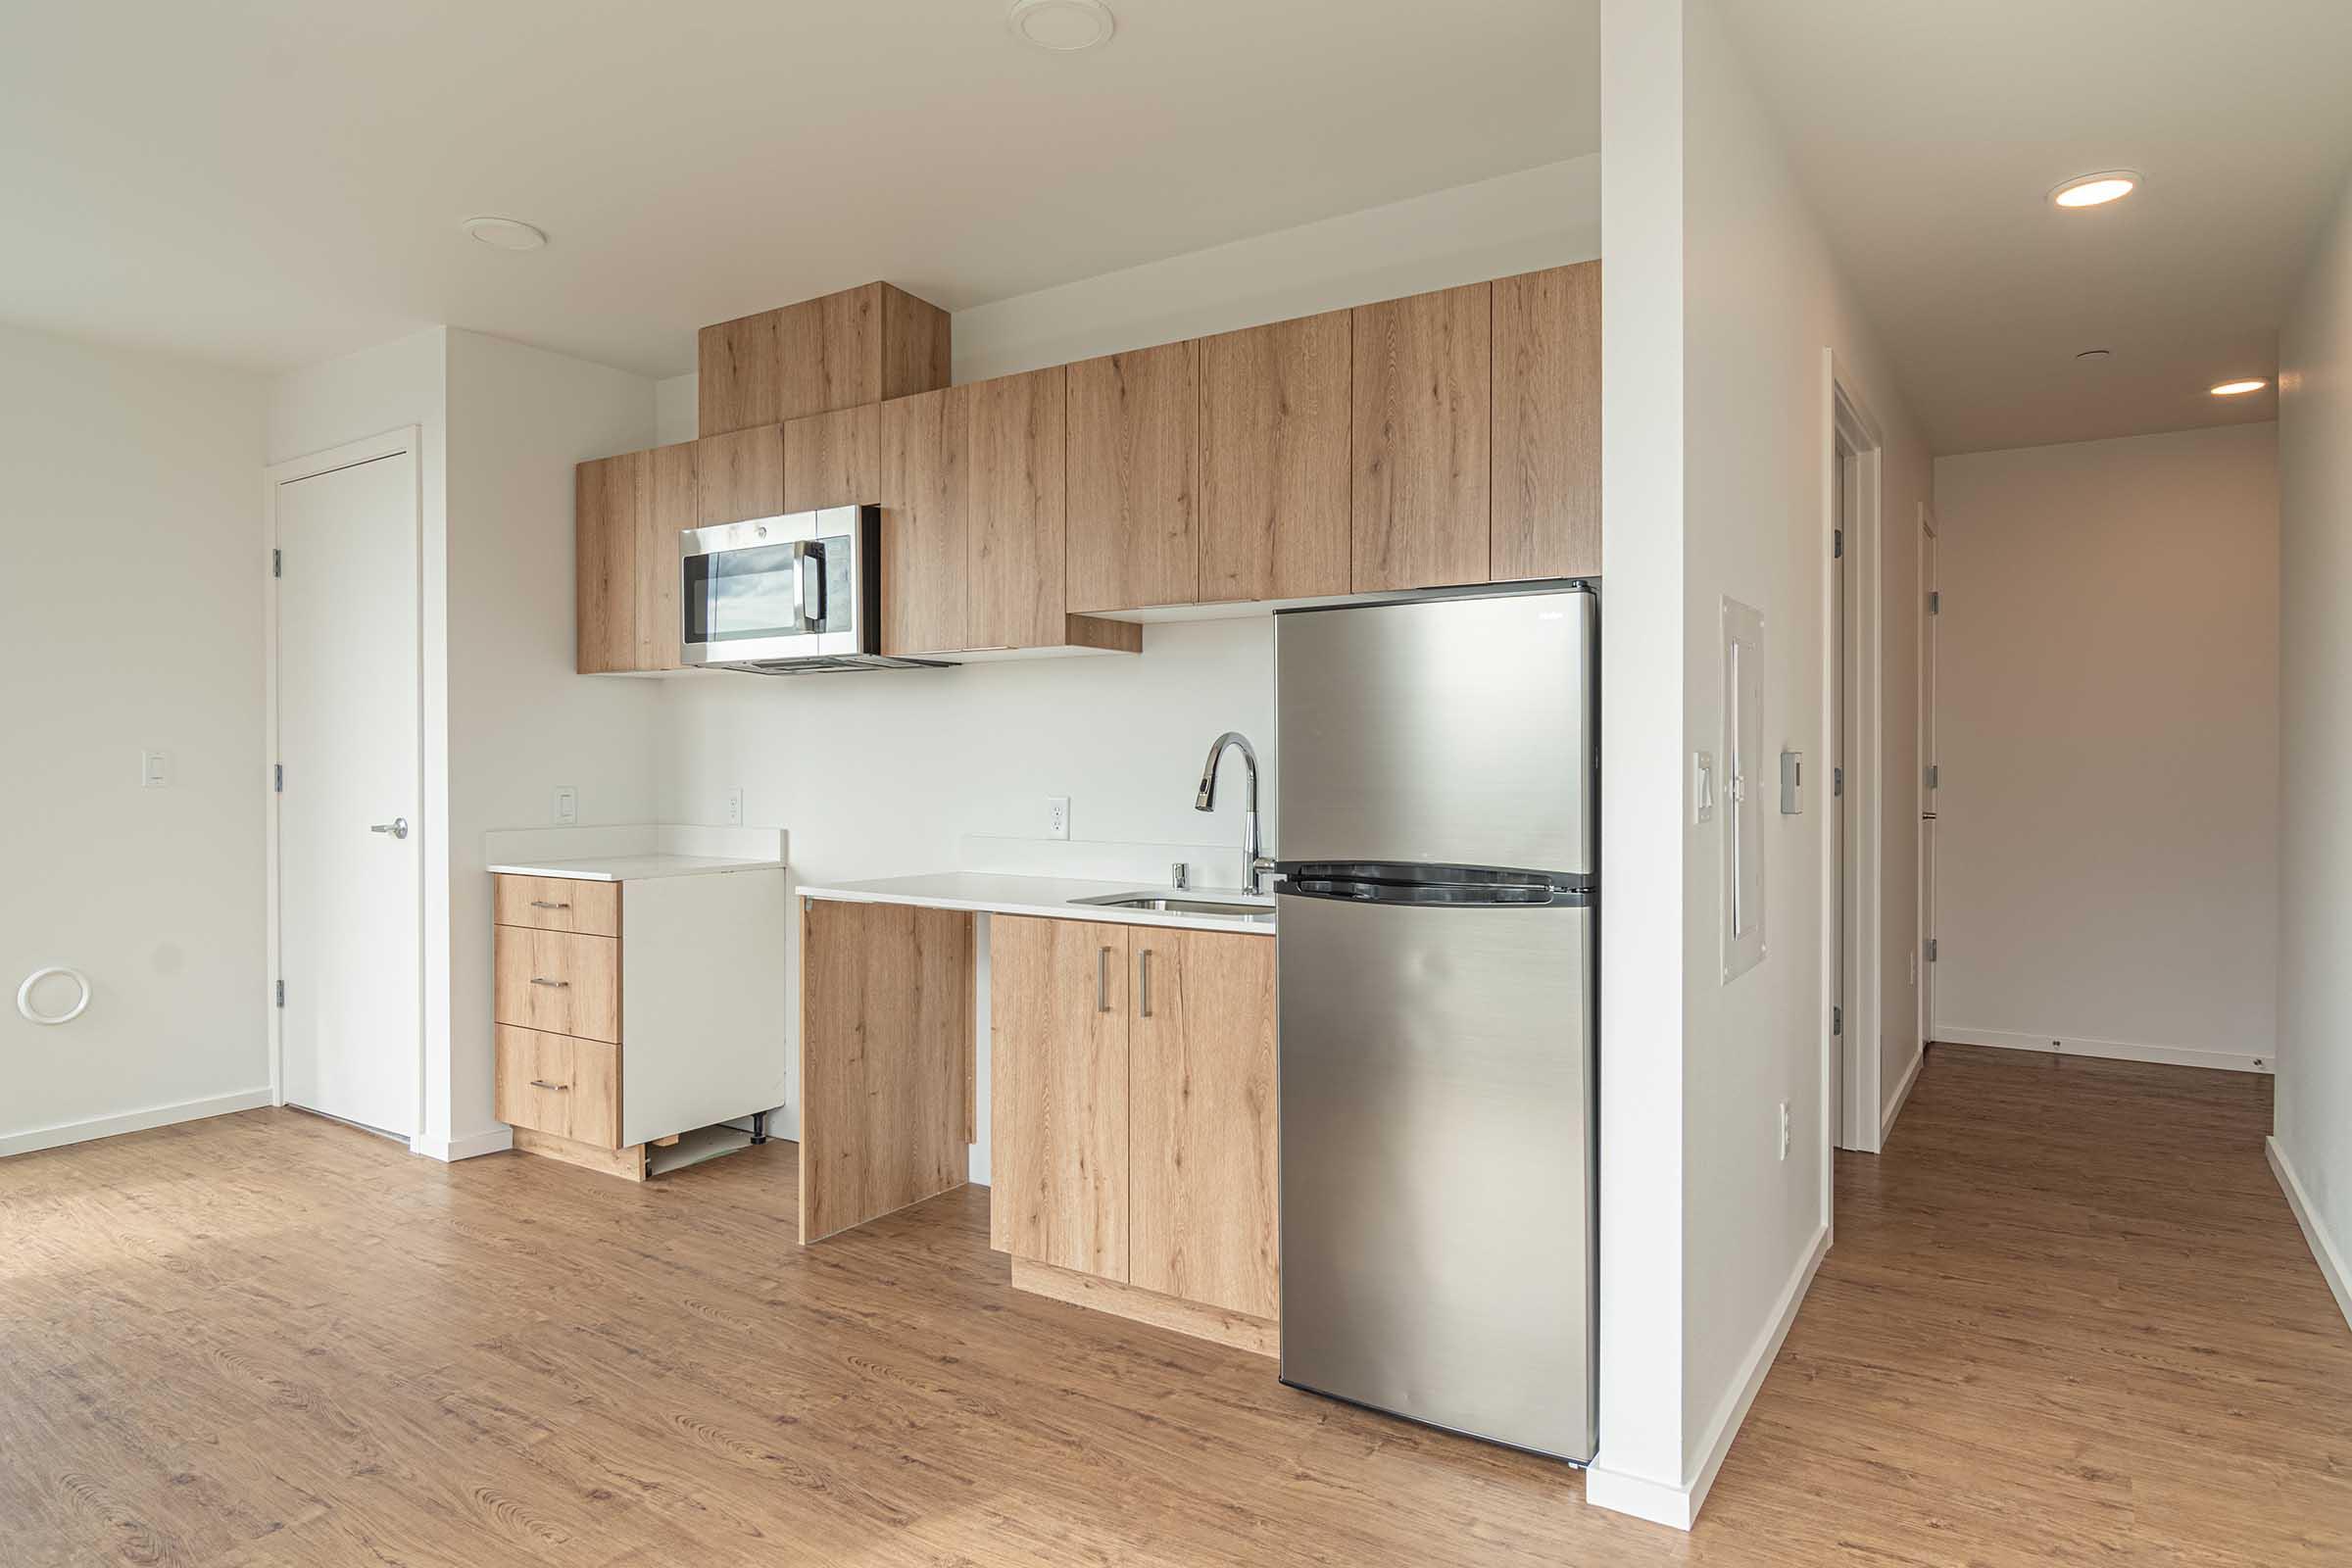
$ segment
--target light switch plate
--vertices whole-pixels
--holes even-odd
[[[1070,799],[1066,797],[1049,797],[1047,801],[1046,836],[1053,839],[1067,840],[1070,836]]]
[[[554,792],[554,820],[557,825],[575,825],[578,819],[578,792],[576,786],[558,786]]]
[[[144,750],[141,755],[141,788],[166,788],[171,783],[172,763],[171,754],[167,750]]]

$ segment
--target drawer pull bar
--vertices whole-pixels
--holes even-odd
[[[1107,996],[1107,965],[1111,951],[1109,947],[1101,947],[1098,956],[1097,1011],[1102,1012],[1109,1011]]]
[[[556,902],[533,900],[530,904],[530,907],[538,909],[568,909],[572,906],[567,902]]]
[[[539,1089],[561,1092],[568,1092],[570,1085],[555,1083],[540,1079],[534,1079],[529,1082],[531,1087]]]
[[[1153,950],[1147,948],[1142,951],[1139,966],[1140,970],[1140,1015],[1148,1018],[1153,1015],[1151,1001],[1151,961]]]
[[[569,988],[569,982],[546,977],[532,977],[529,983],[535,986],[565,989]]]

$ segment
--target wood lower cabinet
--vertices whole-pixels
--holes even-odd
[[[998,915],[991,927],[992,1246],[1012,1255],[1016,1285],[1264,1351],[1279,1303],[1273,944],[1266,936]]]
[[[606,1151],[619,1148],[618,1048],[616,1044],[579,1039],[503,1024],[496,1027],[495,1046],[494,1116],[512,1125]]]
[[[1083,361],[1065,368],[1066,480],[1066,609],[1081,613],[1194,602],[1199,598],[1200,566],[1196,528],[1199,393],[1199,344],[1183,342]]]
[[[1493,286],[1482,283],[1357,308],[1352,314],[1352,462],[1351,590],[1362,592],[1480,583],[1489,580],[1493,324]]]
[[[1496,280],[1494,289],[1494,374],[1490,575],[1494,581],[1598,574],[1601,568],[1601,454],[1600,263],[1592,262]]]
[[[1350,591],[1351,321],[1348,312],[1337,312],[1206,338],[1200,345],[1199,485],[1199,597],[1202,602],[1250,601],[1342,595]]]
[[[497,1021],[545,1032],[609,1042],[619,1039],[618,938],[553,930],[502,926],[496,931],[494,995]]]

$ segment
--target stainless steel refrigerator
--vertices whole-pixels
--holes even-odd
[[[1546,587],[1286,612],[1277,616],[1281,1221],[1281,1376],[1286,1383],[1462,1433],[1581,1462],[1594,1451],[1597,611],[1587,587]]]

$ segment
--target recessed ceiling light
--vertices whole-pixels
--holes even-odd
[[[2080,361],[2100,361],[2111,357],[2112,351],[2106,348],[2091,348],[2079,352],[2075,357]]]
[[[2064,208],[2084,208],[2113,202],[2132,192],[2139,183],[2139,175],[2128,171],[2113,171],[2082,176],[2065,182],[2051,190],[2050,198],[2055,205]]]
[[[2241,396],[2259,391],[2268,385],[2267,380],[2258,378],[2225,381],[2210,388],[2211,395],[2222,397]]]
[[[463,220],[461,229],[475,240],[498,249],[516,252],[530,251],[543,247],[547,242],[546,233],[533,225],[514,219],[491,216],[478,216]]]
[[[1115,19],[1102,0],[1014,0],[1006,19],[1015,36],[1050,52],[1079,52],[1109,42],[1115,28]]]

